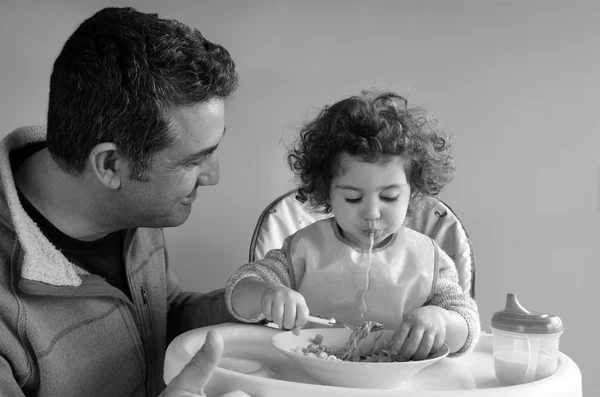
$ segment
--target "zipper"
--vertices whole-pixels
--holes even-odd
[[[151,351],[152,347],[149,343],[150,343],[148,333],[151,338],[153,334],[152,330],[146,330],[145,325],[143,319],[144,317],[142,313],[142,317],[140,319],[142,329],[140,330],[142,337],[144,341],[144,345],[148,348],[146,352],[147,359],[152,360],[153,358],[153,352]],[[147,289],[145,285],[141,285],[140,288],[142,300],[144,308],[141,310],[148,310],[149,316],[148,315],[149,324],[152,325],[152,320],[149,305]],[[149,397],[153,396],[153,389],[151,381],[148,378],[145,383],[145,391],[147,396]],[[152,365],[147,366],[147,371],[151,371]],[[147,376],[150,377],[154,374],[147,372]]]
[[[145,286],[143,284],[141,287],[141,293],[143,302],[146,306],[148,304],[147,291]]]

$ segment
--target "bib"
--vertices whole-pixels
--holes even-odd
[[[304,296],[311,314],[334,318],[339,322],[358,324],[368,320],[379,321],[387,328],[396,329],[402,321],[404,315],[425,304],[430,297],[437,272],[437,253],[433,241],[428,237],[403,226],[390,240],[386,245],[369,251],[353,247],[341,234],[334,217],[315,222],[297,232],[292,239],[288,258],[293,287]]]

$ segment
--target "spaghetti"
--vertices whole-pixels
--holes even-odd
[[[361,300],[361,317],[364,317],[364,313],[368,311],[368,307],[366,303],[365,296],[369,287],[370,281],[370,272],[372,264],[372,252],[374,244],[374,233],[370,233],[370,244],[368,254],[368,267],[366,273],[366,283],[365,288],[362,293]]]
[[[398,362],[407,361],[398,354],[394,354],[389,348],[386,348],[386,343],[379,343],[383,334],[380,332],[374,337],[373,346],[367,353],[361,353],[361,343],[367,339],[375,322],[370,321],[366,321],[352,332],[348,340],[344,346],[340,347],[329,347],[325,346],[321,343],[312,343],[304,348],[299,346],[291,351],[297,354],[323,359],[359,362]]]

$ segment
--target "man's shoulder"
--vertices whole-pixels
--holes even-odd
[[[40,142],[44,142],[46,139],[46,125],[28,125],[26,126],[19,127],[7,134],[2,140],[3,145],[4,143],[5,148],[11,151],[17,148]]]

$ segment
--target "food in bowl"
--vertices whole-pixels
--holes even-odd
[[[387,341],[382,341],[381,338],[384,334],[380,331],[376,331],[372,348],[366,352],[361,352],[360,345],[362,341],[367,339],[371,333],[373,322],[367,321],[352,331],[348,340],[345,345],[340,347],[323,345],[323,335],[317,334],[313,342],[306,346],[299,346],[291,350],[297,354],[321,359],[332,360],[367,362],[401,362],[408,361],[397,354],[393,352]]]
[[[294,350],[299,346],[304,348],[320,339],[319,334],[323,337],[319,344],[328,347],[345,347],[351,339],[352,331],[348,329],[327,327],[328,328],[309,328],[301,330],[299,335],[295,335],[292,331],[285,331],[272,336],[271,341],[272,345],[288,358],[296,363],[299,368],[317,382],[323,385],[371,389],[389,389],[399,387],[405,382],[423,369],[439,361],[449,353],[447,344],[424,360],[412,360],[401,362],[373,362],[324,359],[295,353]],[[385,340],[391,340],[395,331],[385,329],[380,331],[372,332],[357,346],[362,354],[368,354],[372,351],[375,337],[379,337],[380,348]]]

